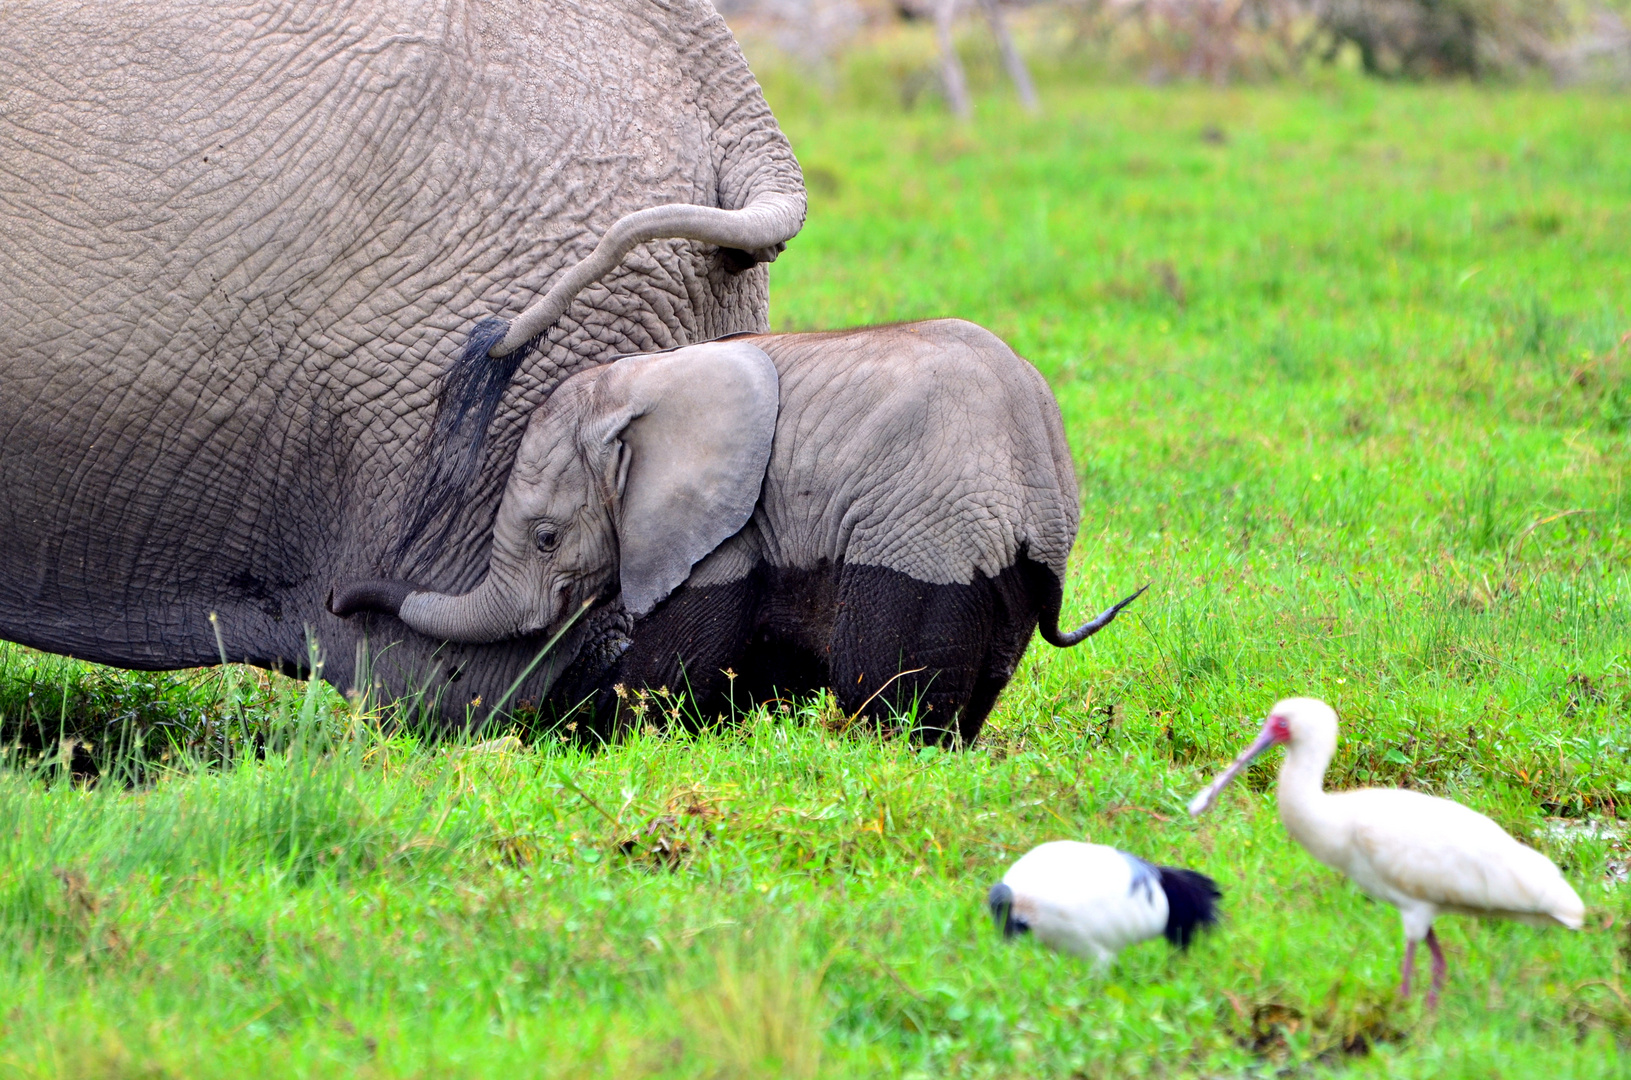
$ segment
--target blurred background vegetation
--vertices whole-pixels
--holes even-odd
[[[1631,0],[1004,0],[716,0],[753,59],[780,68],[784,61],[828,93],[896,98],[905,110],[943,100],[955,111],[968,112],[967,91],[956,85],[959,66],[975,86],[992,81],[1015,54],[1046,77],[1052,68],[1155,83],[1188,78],[1222,84],[1306,75],[1327,67],[1359,68],[1378,77],[1401,79],[1446,77],[1631,87]]]

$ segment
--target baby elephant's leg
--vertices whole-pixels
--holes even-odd
[[[919,581],[899,572],[878,567],[846,566],[841,572],[829,658],[833,689],[845,713],[859,713],[884,724],[908,718],[914,733],[934,744],[965,736],[959,721],[982,673],[990,642],[992,600],[984,583],[940,585]]]
[[[973,743],[1000,695],[1011,679],[1035,631],[1038,619],[1038,609],[1030,576],[1035,569],[1034,564],[1023,562],[1003,571],[994,578],[978,578],[975,584],[985,592],[984,654],[969,694],[958,718],[958,734],[965,745]]]
[[[732,701],[732,677],[751,635],[758,586],[751,577],[732,583],[699,587],[682,586],[637,623],[632,634],[633,641],[611,678],[629,691],[666,689],[671,696],[648,702],[648,720],[660,723],[674,718],[670,713],[678,707],[681,721],[692,725],[710,722],[718,715],[730,720],[735,709],[752,707],[750,700]],[[683,693],[687,703],[682,708],[675,705],[675,698]]]

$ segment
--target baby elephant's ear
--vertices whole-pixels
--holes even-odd
[[[779,405],[778,373],[765,352],[745,341],[699,344],[664,353],[625,358],[613,364],[600,381],[595,409],[607,418],[628,418],[612,425],[628,454],[627,475],[617,513],[622,601],[633,616],[645,615],[689,576],[693,566],[746,524],[757,503],[770,456]]]

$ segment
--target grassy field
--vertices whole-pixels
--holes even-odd
[[[987,100],[968,130],[932,113],[825,107],[771,84],[813,190],[810,224],[773,269],[773,322],[785,330],[956,314],[991,326],[1045,372],[1061,399],[1082,485],[1084,518],[1066,602],[1077,616],[1149,579],[1152,591],[1111,630],[1068,654],[1035,644],[976,748],[951,755],[855,732],[822,700],[754,714],[699,737],[649,729],[595,754],[546,736],[530,745],[428,746],[385,730],[328,690],[241,671],[124,676],[10,648],[0,653],[0,706],[9,728],[80,729],[100,744],[0,771],[0,1076],[1125,1077],[1233,1076],[1580,1077],[1631,1075],[1631,886],[1608,883],[1624,842],[1555,821],[1614,823],[1631,808],[1631,258],[1631,100],[1459,87],[1386,87],[1342,79],[1303,88],[1054,88],[1040,120]],[[1553,855],[1590,906],[1583,934],[1444,919],[1451,982],[1436,1017],[1392,996],[1402,947],[1397,919],[1293,846],[1272,811],[1273,755],[1197,824],[1182,804],[1248,738],[1273,700],[1296,692],[1330,699],[1345,722],[1332,784],[1401,783],[1464,800]],[[982,907],[985,888],[1032,843],[1086,837],[1216,875],[1228,921],[1184,956],[1155,943],[1129,951],[1106,977],[1033,944],[999,942]],[[52,783],[83,758],[114,758],[121,743],[146,745],[137,786]]]

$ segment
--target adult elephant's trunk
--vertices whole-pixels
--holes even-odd
[[[689,204],[673,204],[646,208],[623,216],[606,232],[590,255],[567,271],[546,294],[513,321],[502,339],[487,354],[495,358],[508,355],[554,326],[580,292],[612,270],[636,245],[660,239],[689,239],[745,252],[752,262],[772,261],[802,226],[807,208],[804,193],[763,192],[740,209],[728,210]]]
[[[1115,604],[1073,631],[1065,632],[1060,630],[1058,622],[1062,592],[1056,591],[1044,606],[1038,628],[1045,641],[1054,646],[1063,648],[1075,646],[1111,623],[1119,613],[1147,590],[1150,585],[1146,584],[1134,593]]]
[[[440,640],[463,643],[487,643],[518,635],[523,629],[521,615],[507,599],[508,591],[498,587],[490,573],[483,583],[464,595],[420,590],[410,583],[392,580],[375,580],[355,582],[337,587],[330,596],[328,606],[335,615],[345,617],[363,612],[375,612],[395,616],[415,631]]]

